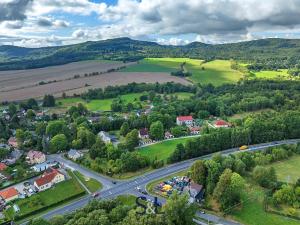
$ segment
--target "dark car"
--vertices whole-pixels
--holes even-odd
[[[143,193],[141,194],[148,195],[148,193],[144,190],[140,192]]]
[[[101,195],[97,192],[96,192],[94,193],[93,193],[92,197],[93,195],[93,198],[99,197]]]

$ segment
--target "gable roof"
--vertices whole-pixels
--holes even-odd
[[[0,171],[2,171],[6,169],[8,167],[3,163],[1,161],[0,166]]]
[[[180,121],[184,121],[193,120],[193,117],[191,116],[179,116],[176,118]]]
[[[217,120],[216,122],[215,120],[215,125],[219,126],[223,126],[228,125],[230,124],[223,120]]]
[[[37,185],[38,186],[42,186],[51,182],[52,182],[52,180],[57,176],[55,175],[62,174],[57,170],[52,168],[48,168],[48,170],[42,175],[43,176],[34,181]]]
[[[141,128],[139,131],[140,135],[144,136],[147,135],[148,135],[148,129],[146,128]]]
[[[18,191],[13,187],[7,189],[6,190],[0,191],[0,196],[4,199],[8,199],[15,196],[19,195]]]
[[[31,159],[39,158],[44,157],[44,153],[43,153],[39,151],[30,150],[27,155],[27,157],[29,157]]]

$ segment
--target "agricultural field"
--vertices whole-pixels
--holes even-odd
[[[180,68],[180,64],[186,62],[185,69],[193,74],[188,79],[195,83],[207,84],[211,83],[215,85],[221,85],[225,83],[232,83],[236,82],[244,76],[241,72],[231,69],[231,62],[228,60],[215,60],[210,62],[204,63],[203,60],[184,58],[149,58],[142,60],[137,64],[129,66],[121,71],[126,72],[169,72],[176,71]]]
[[[269,79],[275,79],[282,78],[284,79],[290,76],[287,72],[289,71],[286,69],[281,69],[283,70],[273,71],[267,71],[251,72],[254,73],[256,78]]]
[[[285,182],[291,183],[295,183],[300,177],[299,164],[300,166],[300,156],[298,155],[296,155],[286,160],[273,163],[267,166],[272,167],[274,167],[278,178],[278,180]]]
[[[152,160],[156,158],[160,160],[162,160],[166,161],[169,156],[173,153],[175,149],[177,144],[181,143],[184,144],[190,139],[194,138],[196,137],[186,137],[188,138],[182,137],[184,138],[170,140],[166,140],[158,143],[143,147],[140,148],[139,151],[141,154],[147,156]]]
[[[65,93],[69,96],[71,96],[85,92],[89,89],[99,88],[103,88],[108,86],[123,85],[133,82],[140,83],[153,83],[157,82],[162,83],[169,82],[173,82],[186,84],[190,84],[190,82],[182,78],[172,76],[168,73],[161,72],[155,74],[147,72],[143,73],[113,72],[107,73],[108,70],[114,69],[118,69],[121,67],[133,65],[137,63],[126,63],[111,61],[92,60],[94,61],[88,61],[72,63],[64,65],[36,69],[11,71],[0,71],[0,102],[7,101],[15,101],[24,100],[30,98],[41,98],[46,94],[51,94],[61,98],[62,93]],[[99,75],[89,76],[84,75],[94,72],[100,73]],[[74,75],[79,75],[75,80]]]

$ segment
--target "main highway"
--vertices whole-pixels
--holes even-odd
[[[114,198],[119,195],[128,194],[134,193],[137,186],[145,187],[148,183],[175,173],[186,170],[192,165],[194,161],[201,159],[207,159],[211,158],[213,154],[207,155],[192,159],[173,164],[144,174],[135,178],[119,181],[121,180],[112,180],[111,178],[101,175],[79,165],[75,163],[65,159],[60,155],[51,155],[50,158],[55,160],[59,162],[66,167],[79,171],[85,175],[96,179],[103,184],[103,189],[98,193],[100,194],[98,198],[103,199],[109,199]],[[59,207],[47,212],[40,217],[47,219],[49,219],[57,215],[62,215],[84,207],[90,201],[93,199],[92,195],[88,195],[66,205]],[[256,151],[263,150],[267,148],[285,144],[291,144],[298,143],[300,139],[295,139],[291,140],[286,140],[266,143],[254,145],[249,146],[249,147],[246,151]],[[237,148],[233,148],[219,152],[224,155],[234,154],[241,151]],[[116,181],[116,184],[113,184],[113,181]]]

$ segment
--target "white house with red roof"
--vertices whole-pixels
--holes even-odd
[[[44,174],[39,178],[35,180],[34,185],[39,191],[43,191],[48,189],[52,187],[53,185],[63,181],[65,180],[65,176],[59,171],[56,169],[52,168],[48,168]]]
[[[46,161],[46,157],[45,154],[39,151],[30,150],[27,155],[26,159],[27,163],[31,165],[33,164],[37,164],[42,163]]]
[[[223,120],[216,120],[213,125],[215,128],[227,128],[231,126],[231,124]]]
[[[191,126],[193,125],[193,117],[191,116],[178,116],[176,119],[176,124],[180,126],[182,125]]]
[[[12,187],[9,188],[1,191],[0,192],[0,196],[5,202],[9,202],[14,200],[18,198],[19,197],[19,193],[16,188]]]

